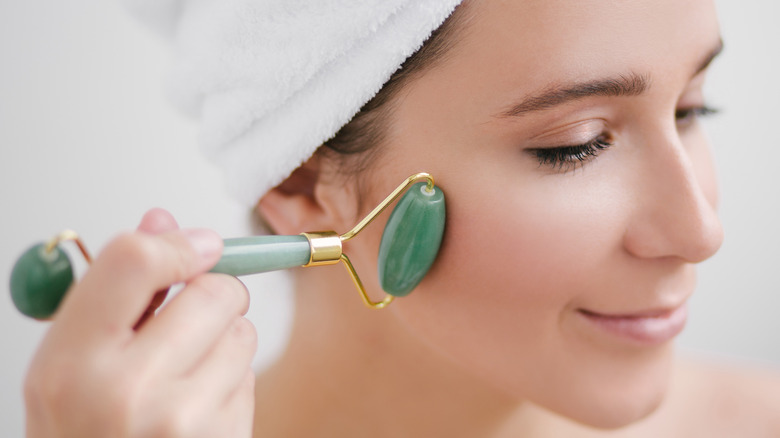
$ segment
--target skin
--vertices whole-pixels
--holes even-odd
[[[248,306],[248,292],[235,278],[218,274],[204,274],[220,257],[222,242],[217,234],[208,230],[179,230],[172,215],[156,208],[145,215],[136,232],[123,234],[108,244],[79,283],[68,292],[30,366],[25,383],[27,437],[179,437],[250,436],[253,410],[254,373],[250,365],[256,346],[256,335],[253,325],[242,317]],[[153,319],[145,316],[158,291],[183,280],[188,283]]]
[[[216,262],[221,249],[218,237],[206,231],[181,231],[167,212],[152,210],[137,231],[120,236],[106,247],[81,282],[70,291],[31,366],[26,385],[28,437],[74,436],[169,437],[216,436],[498,436],[725,436],[760,424],[764,413],[746,394],[767,384],[764,378],[733,381],[743,392],[714,388],[713,382],[728,382],[729,373],[674,366],[672,342],[636,343],[602,331],[583,319],[582,310],[617,315],[683,306],[695,287],[694,264],[712,256],[722,242],[722,230],[716,214],[717,190],[707,142],[695,119],[674,114],[704,105],[701,68],[720,43],[717,21],[711,1],[646,0],[626,2],[539,0],[477,0],[466,3],[469,17],[448,57],[408,84],[394,103],[389,134],[374,167],[355,178],[341,175],[333,162],[316,155],[258,203],[259,212],[280,235],[327,229],[344,231],[376,203],[409,175],[423,170],[432,173],[446,193],[448,218],[443,246],[434,267],[415,291],[381,311],[366,310],[341,266],[295,270],[296,314],[289,346],[277,363],[255,379],[249,367],[256,341],[253,327],[243,317],[248,298],[245,289],[231,277],[203,273]],[[512,117],[505,116],[516,104],[555,86],[632,75],[648,80],[644,92],[627,96],[592,96]],[[376,272],[376,255],[385,215],[345,247],[373,298],[381,298]],[[583,144],[600,135],[612,145],[594,157],[559,167],[539,162],[536,149]],[[188,285],[150,318],[145,317],[157,291],[182,280]],[[740,402],[724,409],[719,401],[737,394]],[[751,429],[751,436],[771,436],[777,430]],[[612,434],[584,426],[610,429],[629,426]]]
[[[360,312],[340,299],[352,287],[334,278],[343,273],[299,273],[299,290],[318,289],[317,297],[302,291],[290,350],[259,388],[259,400],[272,394],[276,404],[290,388],[279,383],[288,373],[317,375],[294,364],[311,360],[311,349],[350,358],[347,363],[364,363],[370,354],[370,374],[402,376],[408,384],[388,378],[419,398],[432,380],[441,384],[440,393],[452,397],[447,379],[473,384],[473,394],[456,399],[462,409],[443,407],[454,402],[428,395],[425,411],[465,416],[486,427],[529,401],[579,422],[603,428],[620,427],[644,418],[659,406],[670,383],[673,344],[638,345],[607,335],[584,321],[581,310],[620,315],[683,306],[695,287],[694,265],[714,254],[722,243],[722,229],[716,214],[717,189],[707,140],[695,118],[675,116],[676,112],[703,106],[704,65],[721,43],[713,4],[709,1],[570,2],[562,1],[478,1],[469,4],[471,18],[448,58],[415,80],[395,103],[389,139],[379,154],[381,165],[363,179],[366,205],[376,204],[409,174],[422,170],[432,173],[446,192],[448,215],[444,246],[430,274],[410,296],[396,301],[386,313],[361,319],[348,312]],[[327,161],[314,159],[293,183],[267,195],[259,208],[274,229],[285,234],[311,229],[347,230],[363,212],[356,211],[358,187],[335,175]],[[631,76],[646,78],[647,88],[636,96],[594,96],[510,118],[501,115],[518,102],[557,85]],[[560,168],[540,164],[532,150],[585,143],[602,134],[613,144],[593,159]],[[369,290],[378,291],[375,256],[382,230],[378,225],[346,247]],[[443,378],[402,364],[387,351],[414,351],[415,363],[451,373]],[[317,377],[357,391],[366,383],[351,373],[340,381],[336,365]],[[401,396],[392,410],[397,416],[406,402]],[[333,321],[349,321],[353,334]],[[467,435],[458,421],[452,433]],[[318,384],[308,392],[329,391]],[[487,436],[482,428],[471,436]]]

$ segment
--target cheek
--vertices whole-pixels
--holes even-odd
[[[516,310],[523,310],[519,305],[523,303],[560,310],[573,299],[587,292],[589,287],[606,269],[605,264],[620,253],[623,231],[630,205],[627,200],[631,193],[613,187],[625,187],[626,183],[616,172],[602,172],[594,161],[590,169],[578,169],[576,174],[531,176],[526,178],[498,177],[493,187],[468,185],[448,186],[458,195],[448,202],[447,233],[440,257],[430,275],[431,283],[450,286],[431,290],[430,300],[442,293],[449,298],[462,295],[462,299],[478,302],[482,300],[498,300],[516,304]]]
[[[616,354],[598,349],[582,341],[569,325],[578,303],[600,299],[606,292],[614,296],[615,279],[622,274],[616,271],[623,256],[621,237],[627,211],[626,193],[610,187],[622,187],[616,181],[599,175],[594,165],[587,175],[557,176],[530,185],[506,185],[502,192],[448,183],[447,187],[459,196],[452,196],[448,206],[447,233],[440,257],[420,287],[411,295],[394,303],[393,311],[429,345],[464,368],[514,397],[524,398],[580,421],[605,427],[615,427],[640,418],[653,410],[663,395],[669,368],[670,349],[664,348],[641,354]]]
[[[594,274],[593,269],[614,250],[620,239],[611,224],[618,221],[619,211],[610,199],[602,197],[597,187],[578,187],[572,180],[572,184],[539,184],[525,190],[521,187],[508,187],[492,199],[489,192],[480,197],[476,192],[468,204],[455,206],[457,216],[452,218],[453,238],[448,243],[444,261],[467,271],[479,280],[473,283],[475,290],[463,292],[473,295],[491,294],[516,303],[531,302],[542,307],[560,308],[581,292],[577,290],[588,285],[587,279]],[[487,292],[482,285],[489,285],[494,288]]]
[[[402,318],[433,345],[483,374],[523,379],[561,360],[560,352],[571,351],[561,328],[574,302],[585,300],[599,289],[610,263],[620,247],[622,212],[619,198],[608,193],[611,182],[582,175],[544,176],[538,181],[523,181],[507,174],[503,179],[499,173],[493,187],[485,189],[485,184],[472,185],[458,181],[447,181],[447,188],[453,195],[448,200],[447,234],[439,257],[434,267],[417,290],[408,297],[393,304]],[[528,382],[514,382],[518,384],[517,391]],[[510,364],[513,370],[499,369]],[[526,371],[517,373],[519,367]]]

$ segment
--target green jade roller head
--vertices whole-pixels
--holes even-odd
[[[432,176],[426,173],[419,173],[409,177],[352,229],[341,235],[332,231],[303,233],[296,236],[259,236],[225,239],[222,257],[211,271],[238,276],[272,271],[302,266],[307,267],[342,263],[351,277],[365,304],[374,309],[384,308],[396,297],[406,296],[420,283],[437,257],[445,225],[445,205],[443,192],[434,183]],[[37,319],[46,319],[53,315],[74,279],[72,264],[67,254],[59,245],[62,241],[75,241],[86,260],[90,262],[89,254],[76,233],[67,230],[49,242],[34,245],[17,260],[12,272],[10,286],[13,302],[21,313]],[[381,287],[387,294],[383,300],[375,302],[370,299],[348,256],[342,251],[342,244],[358,234],[400,196],[401,198],[392,212],[383,233],[379,249],[378,270]]]

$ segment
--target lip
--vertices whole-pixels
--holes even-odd
[[[654,309],[626,314],[604,314],[586,309],[578,309],[577,313],[587,322],[598,330],[611,336],[637,344],[649,346],[662,344],[669,341],[679,334],[685,326],[687,319],[687,305],[683,304],[677,307],[665,309]]]

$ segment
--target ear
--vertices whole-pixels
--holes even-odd
[[[344,228],[343,218],[354,209],[354,200],[350,201],[351,190],[343,185],[324,181],[331,178],[323,178],[323,160],[315,155],[297,169],[282,183],[268,192],[258,203],[256,207],[257,212],[274,232],[281,234],[297,234],[310,231],[340,230]]]

